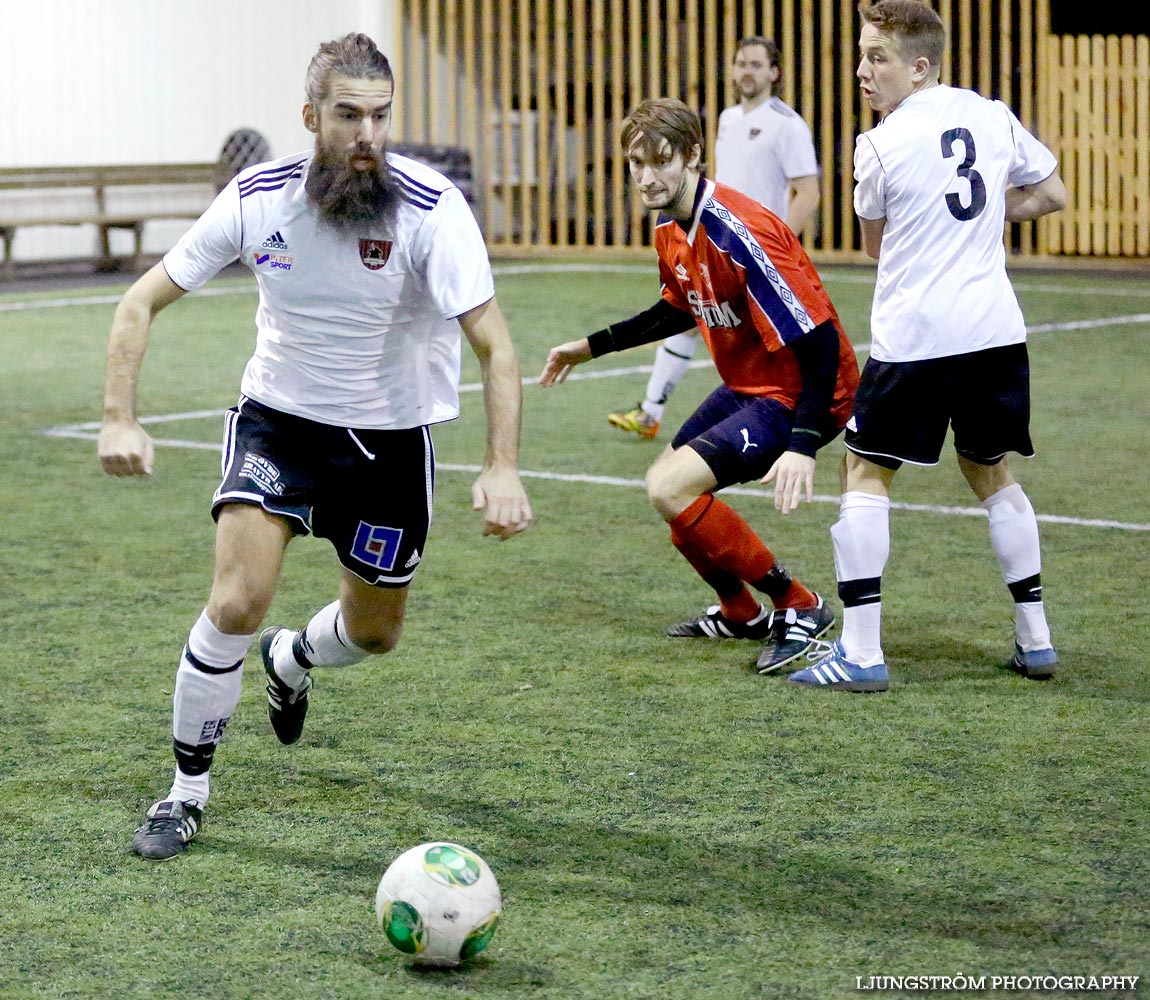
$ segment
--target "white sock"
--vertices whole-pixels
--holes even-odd
[[[209,790],[208,771],[214,752],[239,701],[241,692],[243,659],[252,640],[253,635],[228,635],[219,631],[203,611],[192,628],[177,671],[173,703],[173,736],[177,746],[177,767],[169,798],[181,801],[195,801],[201,808],[206,804]]]
[[[209,772],[205,771],[200,775],[187,775],[177,767],[172,785],[167,797],[169,801],[191,802],[202,809],[206,805],[209,795]]]
[[[884,662],[881,644],[881,579],[889,553],[889,498],[858,492],[847,492],[842,495],[839,518],[831,528],[832,539],[840,599],[844,602],[841,642],[847,659],[862,666],[872,666]],[[858,601],[876,594],[880,599]]]
[[[302,633],[281,632],[272,647],[273,662],[277,674],[293,689],[299,689],[310,667],[342,667],[359,662],[370,654],[354,643],[347,635],[339,602],[335,601],[317,612],[305,627]],[[300,662],[295,653],[296,644],[306,660],[307,666]]]
[[[698,342],[698,335],[690,333],[681,333],[666,339],[657,349],[653,368],[646,391],[646,397],[640,407],[655,420],[661,421],[667,402],[688,370]]]
[[[1013,483],[987,498],[983,503],[988,515],[991,543],[1007,586],[1014,591],[1036,591],[1040,595],[1041,550],[1037,520],[1032,505],[1019,483]],[[1015,640],[1024,651],[1048,648],[1052,645],[1042,600],[1015,600]],[[1011,587],[1022,582],[1033,583],[1032,587]]]

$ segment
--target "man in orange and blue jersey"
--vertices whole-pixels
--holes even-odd
[[[671,528],[672,542],[720,599],[700,617],[669,627],[668,636],[767,640],[757,664],[760,673],[772,673],[809,651],[835,621],[823,599],[792,577],[741,516],[714,494],[727,486],[758,480],[775,483],[775,507],[784,515],[812,497],[816,452],[840,433],[849,416],[859,377],[858,364],[835,309],[803,247],[784,221],[758,202],[704,176],[702,130],[697,114],[680,101],[665,98],[645,101],[626,119],[620,138],[632,178],[645,207],[661,212],[655,232],[662,288],[660,301],[639,315],[551,350],[539,381],[544,387],[563,381],[574,366],[610,352],[650,343],[689,329],[699,330],[723,382],[691,415],[647,473],[648,498]],[[772,606],[765,608],[753,591],[765,594]]]

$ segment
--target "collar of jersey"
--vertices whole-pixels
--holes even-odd
[[[687,243],[693,244],[698,227],[704,204],[709,200],[715,190],[715,183],[701,175],[695,195],[690,225],[686,232]]]

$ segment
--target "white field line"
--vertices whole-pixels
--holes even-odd
[[[571,264],[536,264],[495,266],[495,275],[525,275],[550,272],[623,273],[645,273],[651,270],[649,265],[575,263]],[[21,311],[119,302],[120,295],[100,295],[1,303],[0,311]],[[1108,326],[1150,322],[1150,313],[1027,327],[1029,333],[1090,329]],[[644,481],[611,477],[520,470],[524,478],[638,488],[644,488]],[[1040,522],[1133,531],[1150,531],[1150,525],[1102,519],[1086,519],[1058,515],[1038,514]],[[45,436],[96,441],[100,422],[92,421],[49,428],[43,432]],[[985,509],[914,504],[892,501],[892,509],[960,516],[986,517]],[[652,372],[650,364],[571,373],[567,380],[599,379]],[[222,417],[224,410],[199,410],[180,413],[142,417],[139,422],[146,425]],[[220,444],[190,440],[155,438],[155,445],[188,449],[218,451]],[[1104,290],[1085,290],[1062,286],[1039,286],[1016,282],[1017,289],[1047,293],[1101,294]],[[252,293],[255,289],[254,284],[202,289],[192,294],[211,296]],[[736,487],[722,491],[729,494],[773,498],[773,491]],[[873,282],[870,275],[835,274],[834,280],[856,283]],[[439,463],[436,467],[446,471],[479,472],[479,466]],[[1123,295],[1144,296],[1150,292],[1133,289],[1106,289],[1108,297]],[[479,382],[460,385],[460,392],[474,392],[483,389]],[[815,502],[839,503],[839,496],[815,495]],[[691,361],[690,368],[711,367],[711,360]],[[523,378],[523,385],[537,385],[538,378]],[[871,345],[856,345],[856,352],[865,353]]]
[[[1088,329],[1130,323],[1150,322],[1150,313],[1130,316],[1109,317],[1056,324],[1045,324],[1027,327],[1027,333],[1045,333],[1076,329]],[[569,373],[566,381],[570,382],[618,377],[636,374],[648,374],[654,369],[650,364],[608,368],[597,368]],[[222,416],[223,410],[200,410],[173,414],[141,417],[138,421],[142,424],[161,423],[195,419],[212,418]],[[94,421],[67,425],[45,430],[47,436],[62,437],[77,436],[71,432],[84,432],[98,430],[101,422]],[[694,369],[714,367],[710,358],[691,361],[687,367]],[[459,391],[465,393],[482,391],[482,383],[462,383]],[[538,385],[538,377],[523,377],[520,382],[525,386]],[[855,353],[867,353],[870,348],[870,343],[855,345]]]
[[[640,489],[645,489],[644,480],[585,474],[570,474],[520,469],[522,478]],[[1135,532],[1149,532],[1150,525],[1103,519],[1092,519],[1037,513],[1038,522],[1089,528],[1104,528]],[[987,513],[983,507],[963,507],[906,503],[892,500],[890,505],[892,509],[952,516],[986,517]],[[43,432],[46,436],[93,441],[98,439],[99,422],[54,427]],[[154,445],[219,453],[220,443],[177,439],[154,438]],[[222,411],[202,411],[140,418],[140,423],[155,424],[178,420],[223,416]],[[774,490],[743,487],[730,487],[723,490],[724,494],[773,499]],[[482,470],[479,465],[435,463],[438,470],[478,474]],[[840,496],[815,494],[814,502],[840,504]]]

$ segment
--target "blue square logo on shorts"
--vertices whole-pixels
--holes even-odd
[[[351,556],[368,565],[384,571],[389,571],[393,569],[396,559],[403,530],[390,527],[371,525],[361,521],[357,529],[355,538],[351,548]]]

